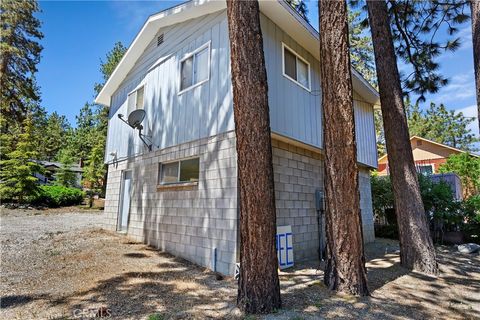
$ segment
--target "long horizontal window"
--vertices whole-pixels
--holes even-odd
[[[180,84],[180,93],[196,86],[200,84],[209,80],[210,56],[210,43],[207,43],[193,52],[185,58],[181,60],[180,65],[180,77],[181,75]]]
[[[282,47],[283,67],[283,75],[310,92],[310,64],[306,60],[301,57],[294,51],[282,43]]]
[[[194,158],[178,161],[165,163],[161,163],[159,167],[159,184],[173,184],[178,183],[197,182],[199,179],[199,158]]]

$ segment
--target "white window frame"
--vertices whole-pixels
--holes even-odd
[[[157,181],[158,179],[157,185],[165,186],[167,185],[171,185],[194,184],[199,182],[197,181],[180,181],[181,169],[181,162],[189,160],[198,159],[199,163],[199,175],[198,180],[200,180],[200,157],[198,156],[191,156],[193,157],[189,157],[175,160],[160,162],[159,163],[159,167]],[[167,164],[171,164],[174,163],[178,163],[177,181],[175,182],[168,182],[166,183],[161,181],[162,179],[162,166]]]
[[[178,95],[180,95],[186,92],[207,82],[210,80],[211,57],[211,41],[208,42],[189,53],[182,58],[179,62],[178,68],[179,72],[179,77],[178,86],[179,90]],[[193,56],[192,69],[192,79],[194,79],[193,75],[195,72],[195,64],[196,54],[206,48],[207,48],[208,54],[208,63],[207,78],[186,88],[182,89],[181,87],[182,73],[182,62]]]
[[[420,172],[420,167],[429,167],[429,165],[432,169],[432,174],[435,174],[435,167],[433,163],[427,163],[423,164],[415,164],[415,166],[417,173],[419,173],[424,174]]]
[[[146,83],[142,81],[138,86],[127,94],[127,109],[129,108],[128,101],[129,103],[129,99],[132,94],[135,94],[135,109],[131,110],[128,111],[131,112],[135,110],[143,109],[144,111],[145,103],[146,85]],[[137,105],[137,99],[138,99],[137,95],[137,91],[142,88],[142,86],[144,91],[143,96],[143,104],[141,108],[138,108]]]
[[[282,41],[282,73],[284,77],[285,77],[309,92],[311,92],[311,66],[309,62],[301,56],[294,50],[284,43]],[[289,50],[290,52],[296,56],[296,64],[298,59],[305,63],[307,65],[308,71],[308,87],[305,86],[296,80],[290,77],[285,71],[285,49]],[[298,77],[298,65],[296,65],[297,75],[297,79]]]

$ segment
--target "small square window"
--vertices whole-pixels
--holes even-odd
[[[283,72],[284,76],[296,83],[305,89],[310,91],[310,66],[307,61],[298,55],[297,53],[290,49],[283,43]]]
[[[209,80],[210,51],[210,45],[206,44],[195,51],[185,58],[180,62],[180,77],[181,75],[180,84],[180,93],[208,80]]]

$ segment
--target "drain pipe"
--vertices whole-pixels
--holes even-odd
[[[324,249],[323,232],[323,227],[324,205],[324,194],[322,190],[320,189],[316,189],[315,192],[315,200],[317,215],[318,231],[319,245],[318,252],[319,256],[319,260],[320,262],[324,261],[323,253]]]

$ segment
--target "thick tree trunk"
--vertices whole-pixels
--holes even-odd
[[[237,303],[241,309],[248,313],[267,313],[281,307],[279,282],[277,269],[278,265],[275,246],[276,218],[269,112],[267,79],[259,14],[259,5],[257,1],[227,0],[227,12],[231,53],[231,62],[237,154],[238,158],[238,174],[240,193],[240,273]]]
[[[472,29],[473,52],[474,62],[474,68],[476,84],[476,91],[477,105],[479,124],[480,129],[480,0],[470,0],[471,13]]]
[[[409,137],[407,122],[404,107],[401,85],[391,33],[386,1],[367,0],[369,19],[372,35],[380,95],[385,137],[394,195],[395,208],[399,229],[401,263],[405,267],[429,274],[436,274],[438,270],[434,246],[430,234],[429,228],[420,193],[418,179],[414,163]]]
[[[320,31],[321,74],[325,161],[326,222],[327,252],[327,261],[324,280],[329,289],[356,295],[368,295],[364,253],[359,191],[353,104],[353,95],[348,40],[348,31],[347,8],[345,1],[334,1],[326,0],[319,3]]]

